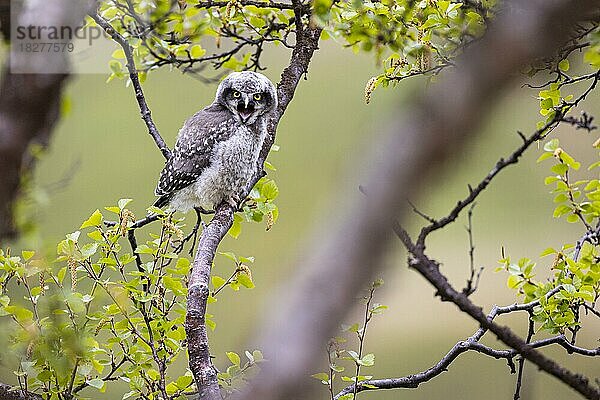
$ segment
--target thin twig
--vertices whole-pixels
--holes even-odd
[[[124,52],[126,57],[129,76],[135,91],[135,96],[139,106],[141,116],[147,127],[150,134],[166,160],[170,158],[171,152],[161,136],[151,116],[151,112],[147,104],[139,79],[138,73],[133,55],[133,51],[127,39],[120,34],[109,22],[95,12],[90,14],[90,17],[116,42],[120,45]]]
[[[469,242],[469,257],[470,275],[467,281],[465,288],[462,289],[462,291],[466,296],[470,296],[472,294],[477,290],[483,267],[481,267],[477,273],[474,266],[474,251],[475,249],[473,239],[472,218],[473,214],[473,210],[477,203],[473,203],[470,208],[468,212],[468,225],[466,229],[468,234]]]

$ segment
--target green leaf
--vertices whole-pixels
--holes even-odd
[[[89,243],[81,247],[81,253],[83,258],[86,259],[90,257],[96,253],[99,245],[97,242],[92,242],[94,243]]]
[[[237,282],[243,286],[249,289],[251,289],[255,287],[255,286],[251,278],[248,274],[242,272],[237,274]]]
[[[235,239],[237,239],[241,233],[242,229],[242,227],[243,217],[237,214],[234,215],[234,220],[232,225],[228,232],[229,235]]]
[[[316,379],[320,380],[321,381],[328,381],[329,379],[329,375],[326,373],[322,372],[320,373],[312,374],[311,376]]]
[[[120,209],[124,209],[132,200],[133,199],[129,199],[126,198],[118,200],[118,206]]]
[[[345,332],[357,332],[359,328],[359,327],[358,323],[353,323],[355,324],[349,325],[342,324],[342,330]]]
[[[30,259],[35,255],[35,251],[31,251],[23,250],[21,253],[24,260],[24,261],[28,261]]]
[[[156,214],[161,216],[165,216],[166,214],[163,210],[155,206],[151,206],[147,208],[147,211],[153,214]]]
[[[520,276],[516,275],[510,275],[508,278],[507,282],[507,286],[512,289],[516,289],[523,281],[523,280]]]
[[[576,170],[578,170],[579,169],[581,164],[573,159],[569,154],[564,151],[563,150],[560,154],[560,159],[566,164],[570,167]]]
[[[540,257],[543,257],[552,254],[556,254],[557,252],[554,248],[550,247],[546,249],[540,254]]]
[[[549,152],[544,152],[537,160],[537,162],[540,162],[553,157],[553,154]]]
[[[560,163],[559,164],[555,164],[555,165],[551,167],[551,170],[558,175],[563,175],[568,171],[568,167],[566,164]]]
[[[86,381],[86,382],[88,385],[100,390],[104,387],[105,383],[102,379],[96,378]]]
[[[565,72],[569,71],[570,65],[569,61],[566,59],[559,61],[558,67],[561,71]]]
[[[179,389],[175,383],[174,382],[170,382],[165,388],[168,395],[172,395],[178,391]]]
[[[187,375],[182,375],[177,378],[175,382],[177,386],[181,389],[185,389],[190,386],[193,380],[193,376]]]
[[[551,153],[559,147],[559,140],[557,139],[552,139],[546,143],[543,148],[546,151]]]
[[[101,213],[97,208],[90,217],[85,221],[84,221],[80,227],[80,229],[83,229],[87,227],[96,226],[100,226],[103,220],[103,217]]]
[[[192,47],[190,51],[192,58],[200,58],[206,54],[206,50],[201,47],[201,46],[197,44],[193,46]]]
[[[216,275],[212,275],[214,276],[211,276],[211,282],[214,288],[217,289],[224,285],[226,281],[225,279],[219,276]]]
[[[120,214],[121,209],[118,207],[110,206],[112,207],[104,207],[104,209],[108,211],[116,214]]]
[[[278,196],[279,192],[279,190],[276,184],[273,180],[267,180],[262,186],[260,192],[262,197],[269,201],[274,199]]]
[[[234,253],[230,252],[219,252],[219,254],[227,258],[228,258],[236,263],[238,263],[238,261],[237,257]]]
[[[369,366],[373,366],[375,361],[375,355],[372,353],[370,353],[366,355],[360,360],[358,360],[358,362],[360,365],[368,367]]]
[[[170,290],[175,294],[179,296],[185,295],[187,293],[187,289],[186,289],[181,281],[181,280],[169,276],[165,276],[163,279],[164,284],[165,288]]]
[[[237,353],[233,352],[226,352],[226,354],[230,361],[235,365],[240,366],[240,361],[241,363],[240,357]]]
[[[262,352],[259,350],[254,350],[252,353],[253,356],[255,361],[258,362],[263,361],[264,359]]]

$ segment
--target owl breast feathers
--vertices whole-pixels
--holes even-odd
[[[222,81],[217,90],[215,102],[195,114],[185,122],[179,133],[175,147],[161,174],[155,193],[159,197],[154,205],[158,207],[165,207],[169,211],[179,211],[186,212],[195,207],[201,207],[207,210],[213,209],[222,202],[237,204],[243,191],[256,172],[259,154],[266,136],[268,118],[277,105],[276,91],[274,86],[263,74],[246,71],[238,73],[233,73]]]

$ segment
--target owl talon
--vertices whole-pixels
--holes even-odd
[[[238,209],[238,204],[240,204],[240,200],[239,196],[235,195],[232,196],[226,199],[226,203],[230,205],[233,209],[237,211]]]

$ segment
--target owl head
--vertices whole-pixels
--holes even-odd
[[[277,106],[277,93],[274,84],[264,75],[256,72],[248,71],[241,72],[233,72],[221,82],[217,90],[215,102],[221,104],[229,110],[240,123],[247,125],[254,124],[258,118],[274,110]]]

